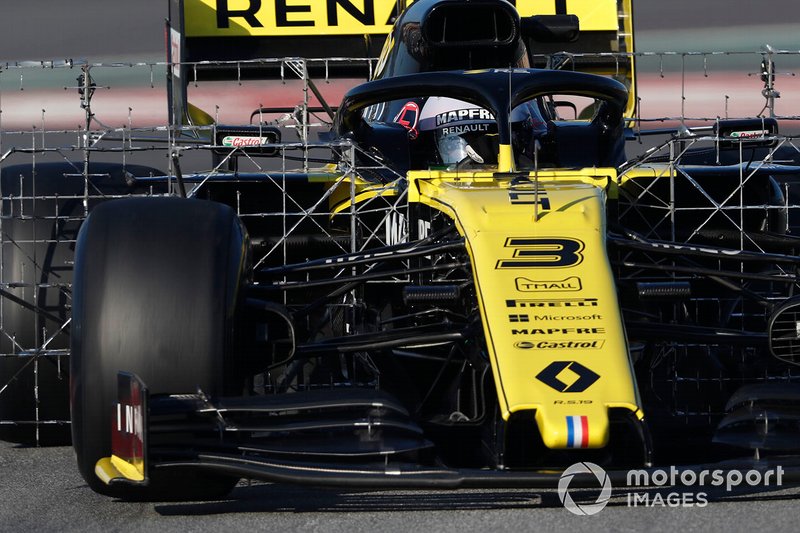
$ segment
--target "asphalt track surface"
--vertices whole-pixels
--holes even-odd
[[[227,499],[210,502],[174,502],[132,503],[111,500],[91,492],[77,473],[70,448],[21,448],[0,442],[0,531],[229,531],[384,532],[416,532],[581,531],[754,531],[760,529],[772,532],[797,531],[798,489],[745,490],[708,492],[709,505],[702,507],[628,507],[627,491],[615,490],[607,507],[594,516],[574,516],[562,507],[555,490],[530,490],[388,491],[371,492],[336,489],[317,489],[260,483],[240,483]],[[598,492],[588,490],[571,493],[577,501],[593,502]],[[669,494],[683,489],[646,490],[654,500],[658,492],[666,501]],[[699,494],[694,492],[686,498],[699,499]]]
[[[628,507],[624,490],[616,490],[608,507],[593,517],[577,517],[564,510],[553,490],[485,490],[402,492],[396,491],[372,492],[315,489],[259,483],[239,485],[226,500],[211,502],[187,502],[125,503],[104,498],[90,491],[78,474],[70,448],[28,448],[0,442],[0,531],[233,531],[256,530],[283,531],[562,531],[749,531],[759,529],[773,531],[798,531],[798,488],[710,493],[707,507]],[[167,13],[166,0],[72,0],[66,3],[49,0],[28,0],[24,2],[4,2],[0,25],[0,59],[7,60],[73,57],[100,60],[135,58],[159,61],[163,59],[163,20]],[[749,43],[761,38],[741,28],[773,26],[776,31],[770,37],[800,35],[800,22],[796,0],[777,0],[758,2],[718,0],[656,2],[651,0],[638,0],[636,10],[640,44],[686,42],[686,36],[717,36]],[[595,495],[587,491],[585,498],[590,502]],[[656,490],[666,497],[671,489]],[[800,37],[797,42],[791,49],[800,49]]]

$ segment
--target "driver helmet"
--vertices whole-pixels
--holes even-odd
[[[431,132],[435,144],[438,161],[432,162],[449,166],[461,164],[486,165],[495,163],[497,152],[497,127],[494,115],[491,111],[471,103],[447,97],[429,97],[419,115],[419,132]]]
[[[431,97],[425,103],[419,115],[419,132],[431,132],[436,149],[437,159],[434,164],[471,166],[492,165],[497,163],[498,144],[497,125],[494,113],[477,105],[448,97]],[[512,130],[514,150],[518,157],[523,155],[532,158],[535,140],[547,133],[547,126],[533,102],[526,102],[515,107],[511,114]]]

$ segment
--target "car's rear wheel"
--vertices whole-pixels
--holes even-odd
[[[174,198],[117,200],[97,207],[84,224],[78,239],[73,291],[73,316],[71,340],[71,379],[72,437],[80,472],[91,488],[100,493],[128,499],[167,499],[208,498],[228,492],[237,480],[184,469],[151,469],[149,486],[106,485],[94,474],[97,460],[111,455],[111,427],[113,407],[117,399],[117,372],[134,372],[146,383],[151,395],[193,393],[200,389],[211,395],[224,391],[223,363],[232,346],[234,317],[245,260],[246,236],[236,214],[227,206],[210,202]]]

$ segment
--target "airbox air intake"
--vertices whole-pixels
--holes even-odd
[[[431,47],[467,47],[471,48],[509,46],[516,48],[520,32],[520,17],[510,3],[495,1],[461,1],[443,2],[433,7],[422,22],[422,33],[427,45]]]

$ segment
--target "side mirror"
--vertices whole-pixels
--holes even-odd
[[[579,34],[579,18],[575,15],[534,15],[536,16],[526,17],[521,19],[521,32],[524,37],[533,41],[543,43],[568,43],[577,41]]]
[[[573,114],[573,120],[578,120],[578,115],[577,106],[573,102],[567,101],[556,101],[552,103],[557,111],[560,108],[567,108],[572,110]]]

